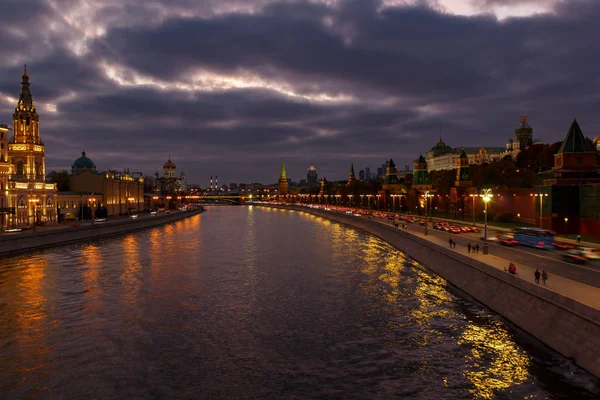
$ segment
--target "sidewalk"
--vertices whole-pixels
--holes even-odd
[[[559,276],[553,275],[549,275],[546,286],[546,288],[594,308],[600,309],[600,288],[588,285]],[[509,267],[510,260],[490,254],[484,255],[480,247],[480,253],[468,252],[466,246],[458,244],[451,250],[491,266],[499,270],[503,271]],[[408,225],[408,233],[419,237],[430,242],[444,247],[449,250],[449,245],[447,240],[430,235],[425,236],[421,230],[410,229],[411,225]],[[517,267],[518,278],[535,283],[534,272],[540,266],[535,266],[520,264]],[[376,218],[372,218],[371,221],[384,225],[391,226],[390,222]],[[543,282],[540,278],[540,285],[543,286]]]

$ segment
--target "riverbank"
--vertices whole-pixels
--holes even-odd
[[[42,248],[56,246],[97,239],[110,236],[118,235],[135,231],[149,228],[173,222],[199,214],[203,211],[200,210],[191,210],[153,216],[149,215],[143,218],[135,219],[122,219],[115,221],[109,221],[93,224],[78,226],[72,226],[62,229],[49,230],[38,232],[30,231],[12,235],[5,235],[0,237],[0,257],[38,250]]]
[[[594,308],[541,286],[520,279],[486,264],[404,231],[363,218],[303,207],[289,206],[265,205],[269,207],[295,210],[308,213],[350,226],[373,235],[389,243],[467,294],[504,317],[548,346],[600,378],[600,310]]]

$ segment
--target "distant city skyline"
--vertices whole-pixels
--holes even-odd
[[[288,176],[296,181],[305,179],[309,165],[315,165],[320,179],[347,180],[350,163],[355,165],[356,173],[369,167],[373,173],[391,156],[401,170],[435,145],[441,135],[451,147],[487,146],[500,147],[512,136],[522,114],[526,114],[536,137],[546,144],[562,140],[575,116],[585,135],[593,139],[600,129],[600,84],[596,77],[600,64],[592,38],[599,36],[600,2],[588,0],[469,0],[386,0],[289,2],[260,0],[207,1],[194,4],[181,0],[147,2],[105,0],[91,4],[75,0],[59,11],[48,0],[31,0],[25,8],[11,0],[0,4],[4,21],[0,29],[0,123],[11,126],[25,62],[29,67],[31,90],[40,118],[40,134],[47,148],[47,171],[67,169],[85,150],[101,170],[129,168],[151,176],[171,156],[189,183],[207,186],[211,175],[219,175],[219,183],[277,183],[281,161],[285,162]]]

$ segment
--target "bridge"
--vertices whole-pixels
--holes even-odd
[[[245,197],[238,195],[194,195],[192,196],[185,196],[185,199],[193,203],[201,204],[209,204],[232,205],[241,205],[245,203]]]

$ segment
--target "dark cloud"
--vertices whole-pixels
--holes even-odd
[[[528,114],[536,136],[549,143],[561,139],[576,115],[585,133],[592,137],[599,127],[600,84],[597,75],[600,64],[594,41],[600,34],[600,3],[589,0],[528,2],[549,7],[552,13],[499,21],[489,14],[467,17],[441,13],[423,5],[381,8],[382,1],[347,0],[330,7],[324,2],[238,0],[233,2],[176,0],[164,1],[107,0],[95,3],[69,0],[56,9],[56,2],[6,0],[0,6],[5,21],[0,28],[0,70],[0,121],[9,122],[15,105],[4,98],[17,98],[23,61],[29,63],[32,91],[41,116],[43,137],[48,147],[48,169],[68,167],[83,149],[102,169],[127,167],[150,174],[171,155],[192,182],[205,183],[208,176],[218,174],[225,182],[276,181],[280,162],[285,160],[289,177],[301,179],[311,163],[330,179],[344,179],[352,161],[358,170],[368,166],[374,169],[391,155],[402,166],[435,144],[441,131],[445,141],[452,146],[501,146],[513,132],[521,113]],[[473,4],[488,12],[492,7],[525,4],[508,0],[482,0]]]

